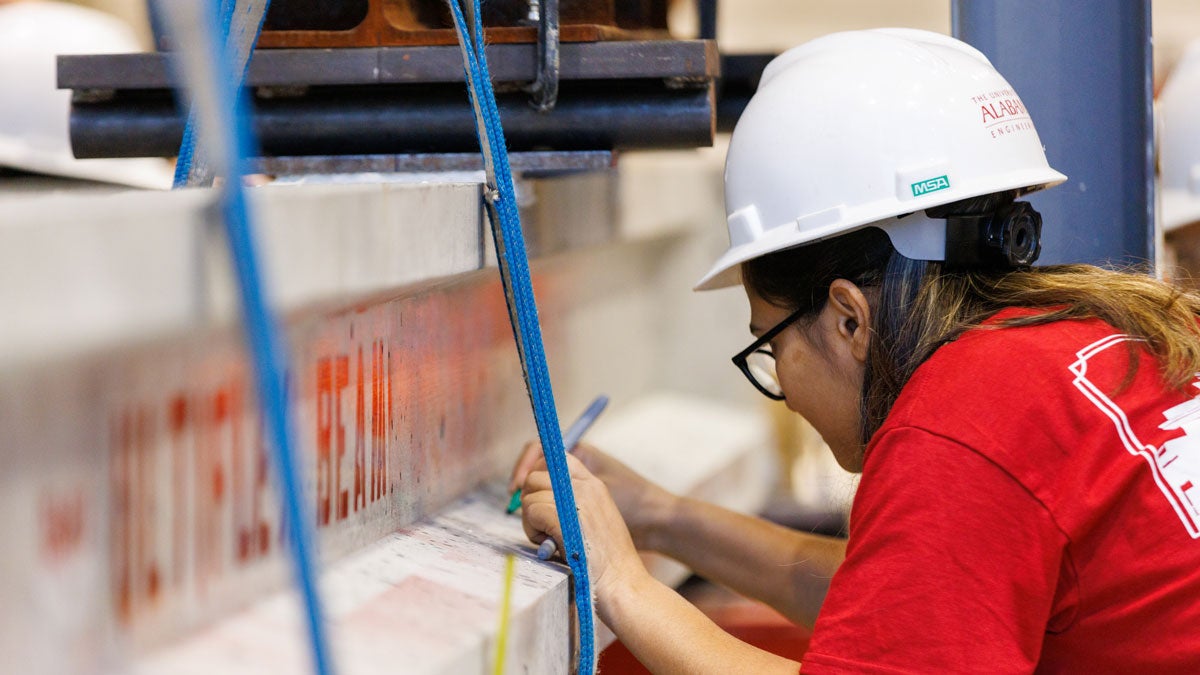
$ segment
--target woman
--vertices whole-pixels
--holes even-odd
[[[652,672],[795,672],[800,666],[737,641],[645,573],[634,548],[662,551],[701,573],[816,627],[801,670],[806,673],[1079,672],[1200,673],[1200,403],[1194,387],[1200,366],[1199,298],[1142,276],[1077,265],[1030,268],[1040,249],[1040,216],[1016,197],[1065,180],[1048,166],[1035,130],[1019,98],[980,53],[951,38],[917,31],[885,30],[831,35],[790,51],[772,63],[733,136],[726,167],[726,199],[731,245],[698,288],[742,283],[749,299],[754,342],[734,360],[755,386],[813,423],[844,468],[862,473],[847,543],[790,531],[667,494],[590,447],[570,460],[601,617]],[[528,448],[513,477],[524,486],[524,525],[533,541],[559,536],[548,476]]]

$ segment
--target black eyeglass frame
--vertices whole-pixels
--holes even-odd
[[[750,370],[747,360],[752,353],[761,352],[771,357],[773,362],[775,358],[774,353],[762,347],[810,310],[801,307],[771,328],[747,347],[732,358],[732,361],[755,388],[770,399],[780,401],[785,399],[784,395],[774,393],[765,388],[754,376]]]

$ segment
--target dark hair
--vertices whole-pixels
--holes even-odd
[[[1042,324],[1065,319],[1100,318],[1125,334],[1143,337],[1158,363],[1168,386],[1182,390],[1200,371],[1200,295],[1161,282],[1138,270],[1116,271],[1083,264],[1056,265],[1037,268],[960,270],[946,269],[943,263],[912,260],[896,252],[883,230],[869,226],[829,240],[769,254],[743,264],[742,271],[744,285],[769,303],[794,311],[805,307],[809,324],[824,307],[832,281],[845,278],[865,290],[872,306],[872,331],[860,404],[862,415],[861,441],[865,444],[886,418],[899,394],[916,369],[938,349],[1006,307],[1054,308],[1042,314],[1002,322],[1001,327]],[[932,217],[987,212],[1014,200],[1015,191],[982,196],[928,210]],[[1131,382],[1137,365],[1135,349],[1131,342],[1132,361],[1125,383]]]

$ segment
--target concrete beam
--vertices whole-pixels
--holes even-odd
[[[189,190],[173,192],[128,192],[100,195],[46,194],[0,199],[0,302],[10,319],[0,324],[0,366],[127,344],[231,322],[236,315],[235,290],[221,234],[212,220],[212,190]],[[477,183],[271,186],[251,191],[252,206],[256,211],[267,287],[276,309],[284,312],[481,268],[483,223]]]
[[[331,565],[321,578],[321,590],[328,600],[335,660],[340,673],[395,673],[399,663],[411,675],[451,675],[494,672],[506,556],[515,556],[515,574],[504,672],[569,673],[574,662],[569,572],[565,565],[540,561],[521,530],[519,516],[504,514],[505,495],[497,483],[468,495],[430,518],[403,529]],[[765,502],[770,461],[763,411],[733,407],[691,397],[663,394],[642,398],[607,417],[592,435],[618,458],[676,492],[710,500],[743,511],[757,511]],[[134,660],[135,672],[163,674],[301,672],[306,668],[305,634],[294,592],[276,594],[233,616]],[[646,556],[654,576],[673,586],[686,578],[687,570],[662,558]],[[600,638],[602,647],[614,639],[606,628]]]
[[[0,534],[7,545],[0,566],[0,651],[34,672],[120,670],[216,630],[288,587],[278,498],[266,469],[260,417],[251,392],[224,249],[207,221],[209,192],[6,195],[0,202],[0,303],[8,311],[0,330]],[[269,282],[285,319],[292,360],[289,382],[308,492],[318,512],[320,549],[339,608],[338,571],[365,551],[393,551],[396,531],[406,532],[507,470],[522,442],[535,435],[498,279],[490,269],[477,184],[278,185],[255,190]],[[755,397],[726,359],[746,338],[741,295],[692,298],[688,288],[723,244],[719,216],[706,216],[721,163],[641,155],[620,172],[526,181],[521,199],[531,248],[542,253],[533,270],[560,411],[568,418],[600,391],[615,402],[593,433],[635,465],[672,447],[664,435],[688,439],[688,467],[699,446],[737,430],[743,452],[767,447],[762,425],[741,423],[696,401],[632,405],[647,393],[677,388],[733,400]],[[756,482],[719,487],[720,496],[754,496],[769,483],[756,472]],[[635,421],[613,437],[603,436],[631,404]],[[705,475],[738,478],[744,473],[714,460]],[[491,566],[503,543],[473,551]],[[678,473],[649,466],[650,476]]]

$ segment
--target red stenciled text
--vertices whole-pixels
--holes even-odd
[[[318,526],[339,522],[383,498],[391,489],[388,477],[388,456],[392,392],[390,372],[390,355],[381,341],[374,341],[367,350],[361,344],[353,354],[339,354],[318,359],[316,367],[316,421],[317,449],[316,514]]]
[[[127,624],[149,615],[166,594],[188,593],[203,598],[213,583],[230,572],[277,553],[286,540],[281,502],[272,480],[267,437],[261,412],[250,403],[249,379],[241,368],[232,368],[210,385],[171,393],[159,400],[133,403],[118,409],[110,418],[111,569],[114,604],[118,618]],[[381,500],[391,491],[388,462],[392,399],[389,352],[384,341],[375,340],[315,361],[315,439],[301,437],[298,447],[316,449],[315,475],[318,526],[328,526]],[[43,559],[49,561],[80,544],[85,512],[81,496],[46,496],[41,507]]]
[[[83,542],[85,523],[85,504],[84,489],[81,485],[68,492],[56,493],[49,491],[43,492],[40,498],[38,511],[41,553],[43,560],[53,563],[66,559],[80,550]]]

